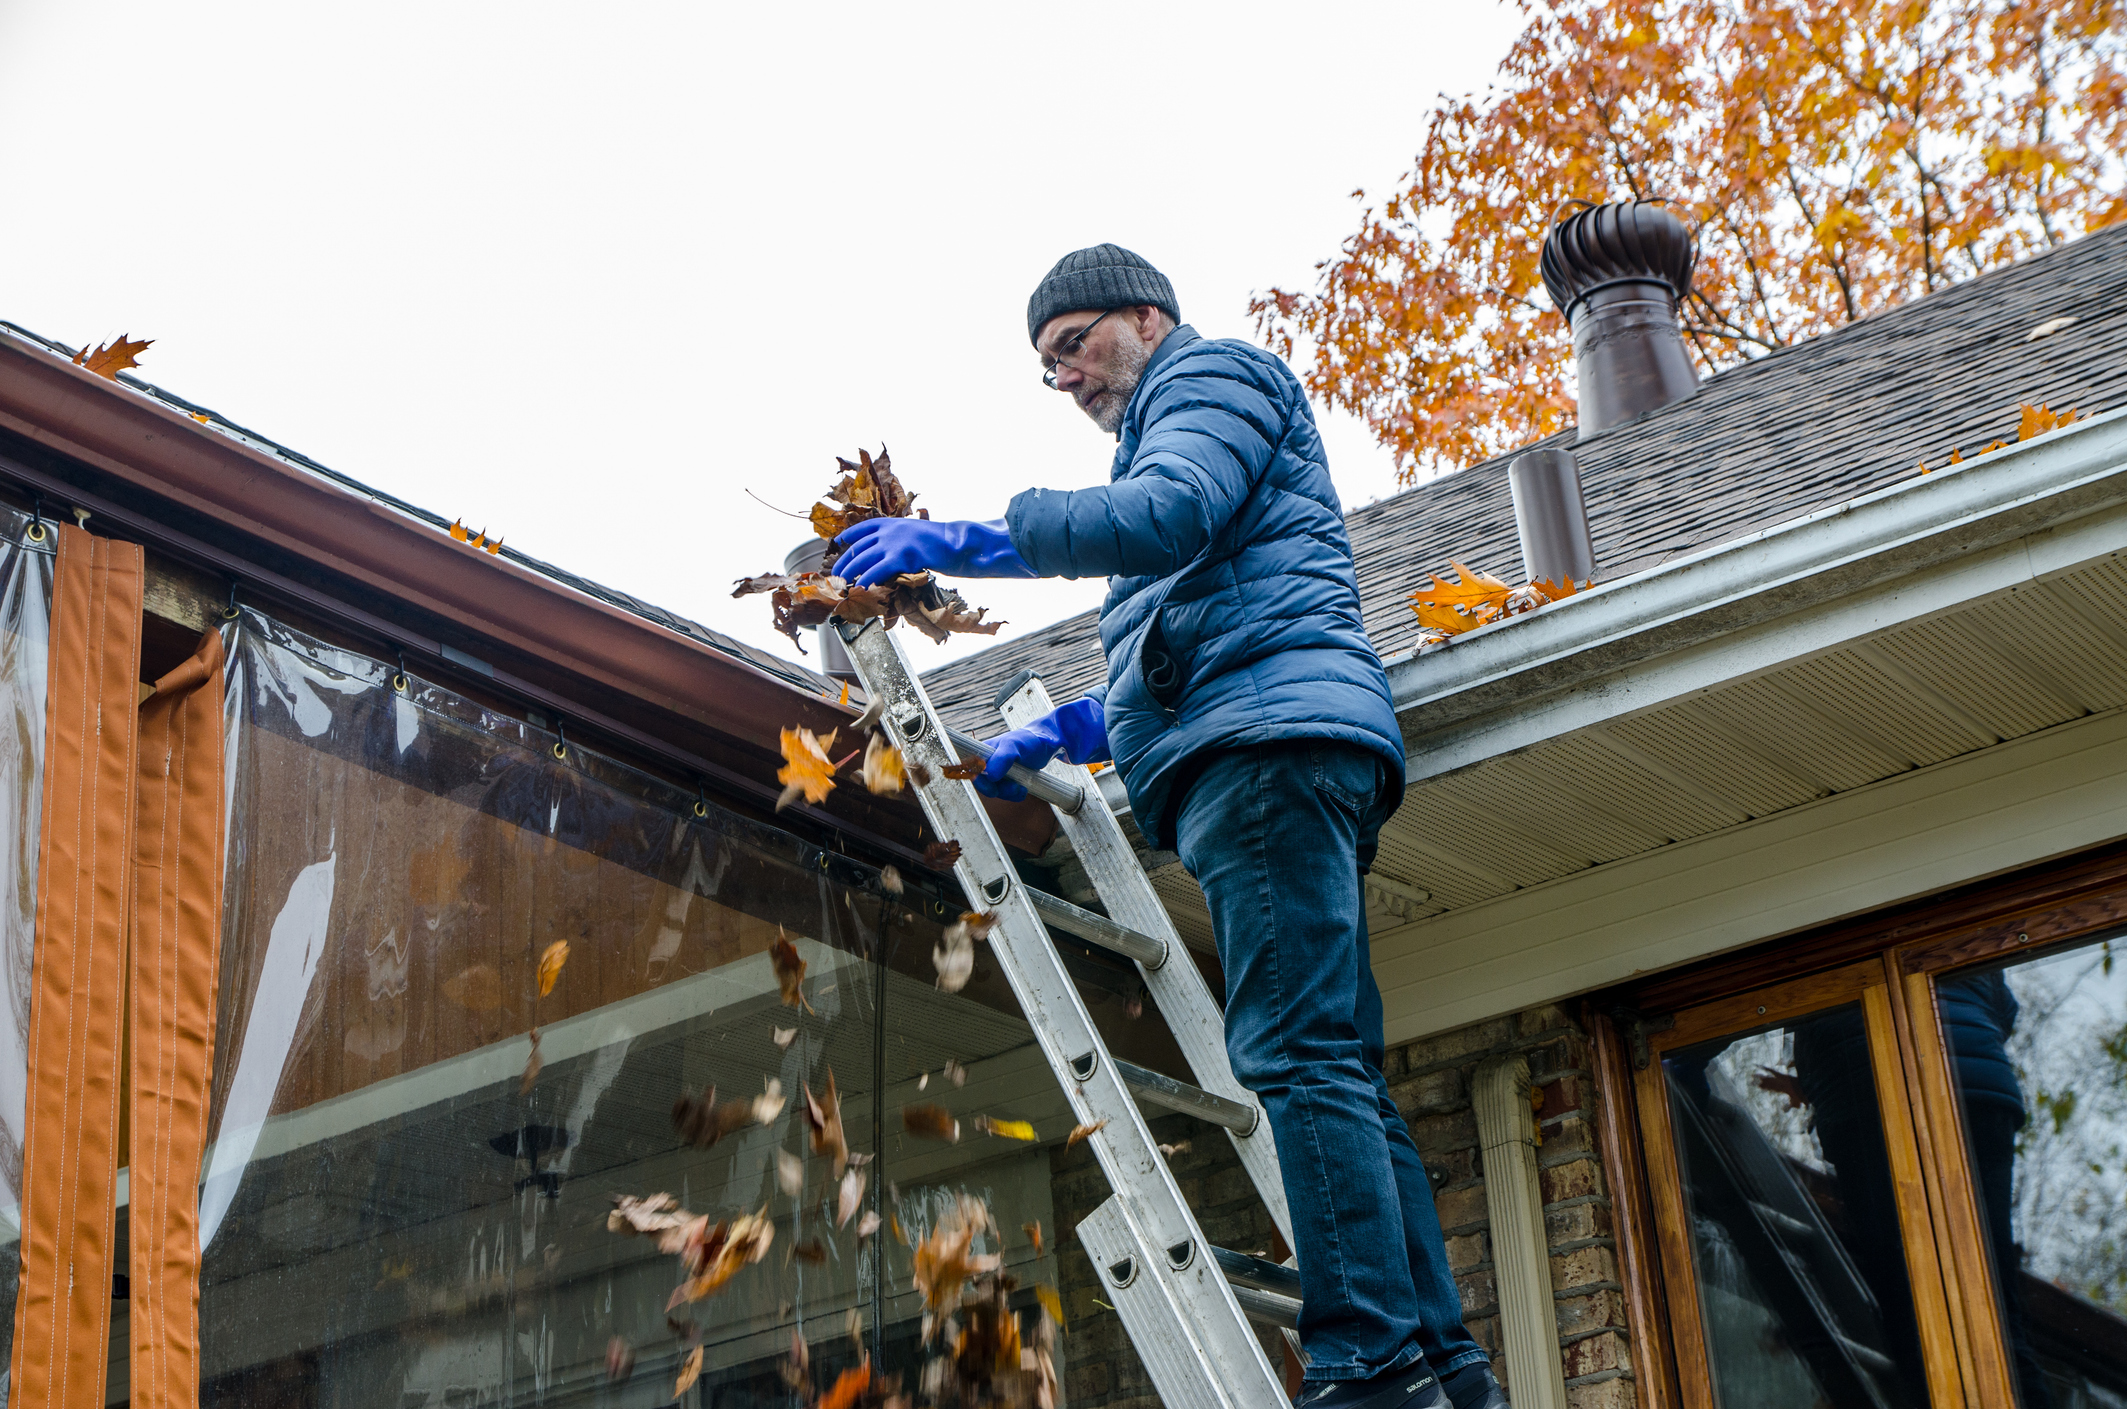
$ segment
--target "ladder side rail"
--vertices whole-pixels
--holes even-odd
[[[1223,1012],[1184,946],[1169,915],[1088,769],[1057,759],[1043,773],[1085,790],[1086,802],[1074,813],[1057,812],[1058,820],[1113,921],[1166,943],[1168,959],[1154,969],[1137,964],[1143,981],[1173,1033],[1200,1087],[1211,1093],[1261,1109],[1259,1101],[1233,1075],[1226,1048]],[[1293,1244],[1290,1213],[1274,1140],[1267,1118],[1259,1118],[1245,1135],[1228,1126],[1226,1132],[1288,1248]],[[1048,713],[1055,705],[1037,675],[1027,679],[999,705],[1008,725],[1017,728]]]
[[[844,638],[868,696],[882,702],[882,723],[905,758],[929,767],[934,782],[915,791],[934,832],[962,843],[955,874],[971,904],[999,915],[987,941],[1078,1121],[1108,1123],[1088,1140],[1115,1196],[1103,1207],[1136,1241],[1138,1325],[1129,1327],[1142,1355],[1158,1336],[1186,1331],[1202,1384],[1174,1384],[1175,1402],[1212,1409],[1284,1409],[1286,1396],[1111,1055],[1094,1025],[972,782],[944,779],[942,769],[959,756],[898,640],[875,619]],[[1154,1302],[1168,1310],[1155,1316]]]

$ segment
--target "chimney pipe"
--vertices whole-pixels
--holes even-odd
[[[1582,584],[1594,578],[1595,560],[1577,463],[1571,452],[1555,449],[1529,451],[1512,461],[1508,470],[1525,571],[1529,580]]]
[[[1579,440],[1696,393],[1699,379],[1680,338],[1677,305],[1689,292],[1695,257],[1694,241],[1679,218],[1659,203],[1638,200],[1588,207],[1555,224],[1541,251],[1541,272],[1553,302],[1567,318],[1572,333],[1578,380]]]
[[[818,649],[818,669],[830,678],[856,683],[858,676],[845,644],[837,631],[805,628],[813,631]],[[804,541],[787,554],[784,565],[785,575],[821,571],[828,541],[815,537]]]

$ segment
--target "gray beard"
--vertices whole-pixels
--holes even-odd
[[[1087,407],[1087,414],[1104,433],[1118,433],[1128,406],[1152,356],[1152,348],[1133,338],[1117,344],[1113,361],[1103,369],[1106,383],[1105,398],[1097,408]]]

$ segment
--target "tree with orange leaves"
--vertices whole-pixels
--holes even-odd
[[[1682,312],[1687,342],[1704,371],[1714,371],[2127,217],[2127,0],[1521,0],[1529,20],[1487,95],[1443,102],[1430,116],[1413,171],[1328,261],[1313,292],[1269,291],[1251,305],[1260,330],[1283,356],[1310,344],[1309,391],[1365,418],[1409,482],[1420,469],[1450,468],[1511,450],[1573,423],[1569,331],[1542,291],[1538,253],[1549,226],[1576,201],[1666,197],[1697,235],[1695,289]]]

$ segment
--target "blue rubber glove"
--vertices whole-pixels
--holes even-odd
[[[1060,751],[1073,765],[1108,759],[1110,752],[1105,729],[1103,701],[1098,697],[1087,697],[1062,706],[1026,726],[1009,731],[990,742],[993,752],[982,774],[975,780],[979,792],[1004,800],[1018,800],[1028,796],[1025,789],[1005,775],[1014,763],[1038,772]]]
[[[1004,522],[942,521],[880,516],[856,524],[837,537],[844,550],[833,566],[833,574],[858,585],[870,586],[900,574],[928,570],[955,577],[1037,577],[1013,547]]]

